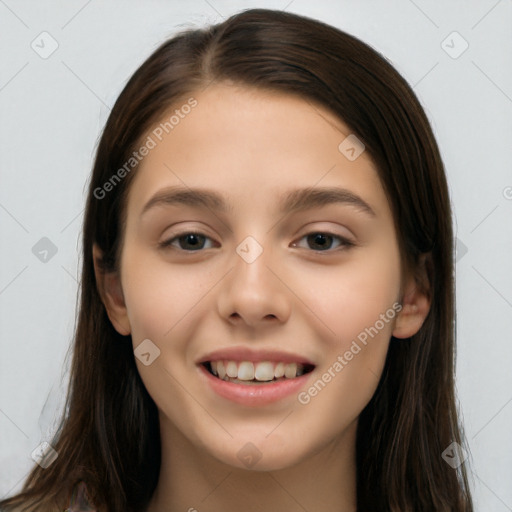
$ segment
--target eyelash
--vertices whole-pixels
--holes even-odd
[[[171,238],[161,242],[157,245],[162,249],[167,249],[169,248],[187,253],[201,252],[203,248],[196,250],[189,250],[173,247],[172,243],[182,237],[189,235],[193,235],[203,237],[211,240],[211,237],[209,237],[200,232],[192,231],[185,231],[175,235]],[[340,243],[337,250],[346,250],[354,246],[356,244],[341,236],[328,231],[312,231],[302,236],[299,240],[301,240],[312,235],[323,235],[340,241]],[[336,248],[334,249],[328,249],[316,251],[313,252],[321,253],[334,252]],[[296,242],[292,246],[297,247]]]

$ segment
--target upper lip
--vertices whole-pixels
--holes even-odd
[[[210,352],[198,359],[197,364],[202,364],[211,361],[223,360],[242,361],[249,361],[256,362],[267,361],[289,363],[297,363],[314,366],[315,364],[303,356],[289,352],[281,351],[270,349],[255,349],[244,347],[230,347],[217,350]]]

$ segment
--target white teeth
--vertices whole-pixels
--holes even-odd
[[[228,376],[232,378],[236,378],[239,372],[236,362],[232,361],[228,361],[226,367],[226,372]]]
[[[280,362],[275,366],[274,372],[274,376],[276,379],[284,376],[284,363]]]
[[[297,369],[297,364],[295,363],[290,363],[285,365],[284,374],[286,378],[292,378],[296,377]]]
[[[272,362],[261,362],[256,364],[255,369],[255,379],[259,381],[268,381],[273,380],[274,376],[274,370]]]
[[[232,360],[210,361],[211,372],[222,380],[237,379],[247,381],[254,380],[262,382],[266,382],[285,377],[290,379],[304,374],[304,365],[296,363],[273,362],[269,361],[257,362],[243,361],[239,363]]]
[[[218,361],[217,363],[217,367],[218,377],[223,380],[226,375],[226,372],[223,361]]]
[[[253,380],[255,374],[254,370],[254,366],[252,362],[244,361],[242,362],[241,362],[238,368],[238,379],[243,380]]]

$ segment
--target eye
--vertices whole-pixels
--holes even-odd
[[[214,241],[209,237],[197,232],[184,232],[158,244],[162,248],[172,247],[177,249],[191,252],[204,249],[213,248],[213,243],[209,246],[205,247],[205,241]]]
[[[172,247],[176,249],[185,251],[192,252],[215,247],[215,243],[210,237],[198,232],[184,232],[160,243],[159,246],[162,248]],[[303,236],[300,241],[305,239],[308,246],[307,248],[313,249],[317,252],[323,252],[341,247],[347,248],[356,245],[343,237],[327,232],[313,232]],[[301,247],[299,243],[292,243],[292,247]]]
[[[316,251],[326,251],[330,249],[335,249],[339,247],[343,247],[347,248],[356,245],[345,238],[335,234],[327,232],[311,232],[311,233],[304,235],[300,240],[306,239],[308,246]],[[300,247],[298,243],[293,243],[292,246],[296,247]],[[333,242],[335,243],[337,239],[338,245],[333,248]]]

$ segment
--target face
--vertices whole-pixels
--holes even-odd
[[[384,364],[391,334],[398,334],[399,300],[405,284],[401,282],[401,261],[391,211],[373,163],[365,151],[354,159],[361,147],[350,148],[349,129],[330,112],[297,97],[219,83],[193,95],[197,103],[163,136],[157,124],[148,134],[155,143],[136,171],[127,199],[126,220],[119,279],[120,295],[106,308],[117,331],[132,336],[137,365],[143,382],[158,407],[162,429],[177,432],[206,454],[235,467],[248,467],[244,454],[261,456],[256,469],[271,470],[289,467],[316,454],[355,427],[358,416],[375,392]]]

